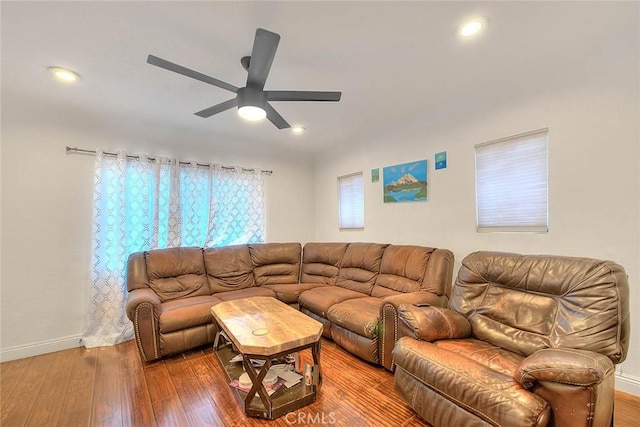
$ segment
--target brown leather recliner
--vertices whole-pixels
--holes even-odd
[[[464,258],[452,291],[449,308],[403,305],[399,307],[399,340],[394,349],[395,387],[400,396],[427,422],[434,426],[546,426],[607,426],[612,424],[614,393],[614,365],[625,360],[629,336],[628,282],[624,269],[615,262],[556,256],[531,256],[494,252],[475,252]]]

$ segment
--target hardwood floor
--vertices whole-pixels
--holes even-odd
[[[305,425],[366,426],[424,426],[420,419],[394,394],[392,374],[381,368],[365,363],[346,352],[330,341],[323,340],[321,356],[324,380],[319,399],[314,403],[273,421],[246,418],[227,383],[221,366],[208,347],[146,365],[141,364],[134,341],[115,346],[93,349],[77,348],[0,364],[1,425],[5,427],[24,426],[278,426]],[[640,398],[616,391],[616,427],[637,426],[640,419]]]

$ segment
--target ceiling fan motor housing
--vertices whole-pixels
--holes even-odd
[[[267,101],[267,97],[265,92],[261,88],[257,87],[247,86],[248,87],[239,88],[237,92],[237,99],[239,108],[246,106],[253,106],[258,107],[264,109]]]

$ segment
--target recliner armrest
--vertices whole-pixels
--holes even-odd
[[[404,304],[428,304],[445,306],[448,301],[447,296],[440,296],[434,293],[427,291],[419,291],[415,292],[397,294],[392,296],[384,297],[380,312],[382,324],[382,332],[380,340],[380,362],[382,366],[393,372],[394,367],[392,357],[393,348],[399,336],[398,307]]]
[[[536,381],[554,382],[572,385],[589,386],[598,384],[613,374],[614,368],[613,362],[606,356],[591,351],[557,348],[555,349],[544,349],[536,352],[524,359],[514,374],[514,379],[527,389],[531,389]]]
[[[471,326],[468,320],[461,314],[453,310],[446,308],[434,306],[419,306],[404,304],[398,308],[398,337],[409,336],[413,338],[431,342],[442,339],[468,338],[471,334]]]

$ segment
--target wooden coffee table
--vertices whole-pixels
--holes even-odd
[[[244,407],[245,413],[250,416],[273,419],[315,401],[320,384],[320,338],[322,334],[322,324],[274,298],[268,297],[252,297],[243,299],[222,302],[212,307],[211,312],[220,329],[225,332],[235,348],[242,356],[244,367],[253,384],[248,394],[237,390],[237,394]],[[314,364],[318,374],[318,384],[306,385],[304,380],[290,388],[282,387],[270,397],[262,382],[274,359],[309,348],[311,349]],[[237,354],[229,346],[214,350],[225,369],[230,381],[238,378],[243,371],[238,363],[229,363],[230,359]],[[258,371],[252,367],[250,359],[265,360],[264,366]]]

